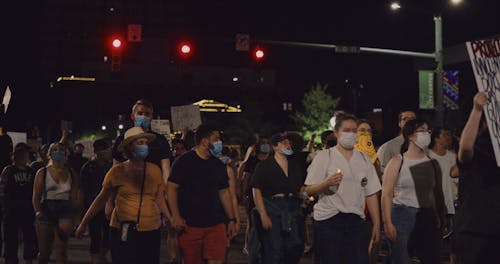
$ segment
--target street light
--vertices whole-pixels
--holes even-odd
[[[401,6],[399,2],[392,2],[390,5],[391,10],[395,11],[401,9]]]
[[[435,26],[435,44],[434,57],[436,64],[435,75],[436,73],[436,104],[435,108],[436,112],[436,120],[438,126],[442,126],[444,122],[444,96],[442,87],[443,87],[444,62],[443,57],[443,46],[442,25],[443,21],[441,15],[434,15],[433,19]],[[390,6],[391,10],[396,11],[401,9],[401,5],[397,2],[392,2]],[[456,6],[462,3],[462,0],[450,0],[451,3]]]
[[[102,127],[101,125],[101,130],[105,131],[107,128],[104,124]]]

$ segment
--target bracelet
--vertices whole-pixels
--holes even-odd
[[[229,217],[228,222],[237,222],[237,219],[235,218],[230,218]]]

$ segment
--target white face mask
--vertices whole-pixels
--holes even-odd
[[[416,135],[417,136],[416,140],[413,141],[415,144],[416,145],[423,150],[424,149],[426,149],[429,145],[431,141],[431,137],[429,132],[417,132]]]
[[[338,142],[343,148],[348,149],[353,149],[357,141],[357,133],[351,132],[341,132],[339,137]]]

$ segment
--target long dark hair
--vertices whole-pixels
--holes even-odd
[[[402,154],[408,150],[410,141],[409,142],[409,137],[414,134],[417,129],[423,125],[425,124],[429,125],[427,121],[422,119],[414,119],[412,120],[408,120],[402,130],[402,134],[404,139],[404,143],[401,147],[400,153]]]

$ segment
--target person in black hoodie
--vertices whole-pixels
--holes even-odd
[[[32,197],[34,177],[34,173],[28,165],[29,161],[29,146],[24,143],[19,143],[14,147],[13,158],[13,164],[4,168],[2,173],[0,182],[3,188],[3,203],[5,216],[4,225],[5,251],[5,263],[18,263],[18,231],[21,230],[23,234],[24,249],[23,256],[26,263],[31,263],[36,254],[35,245],[36,239],[34,223],[34,212],[31,201]]]

